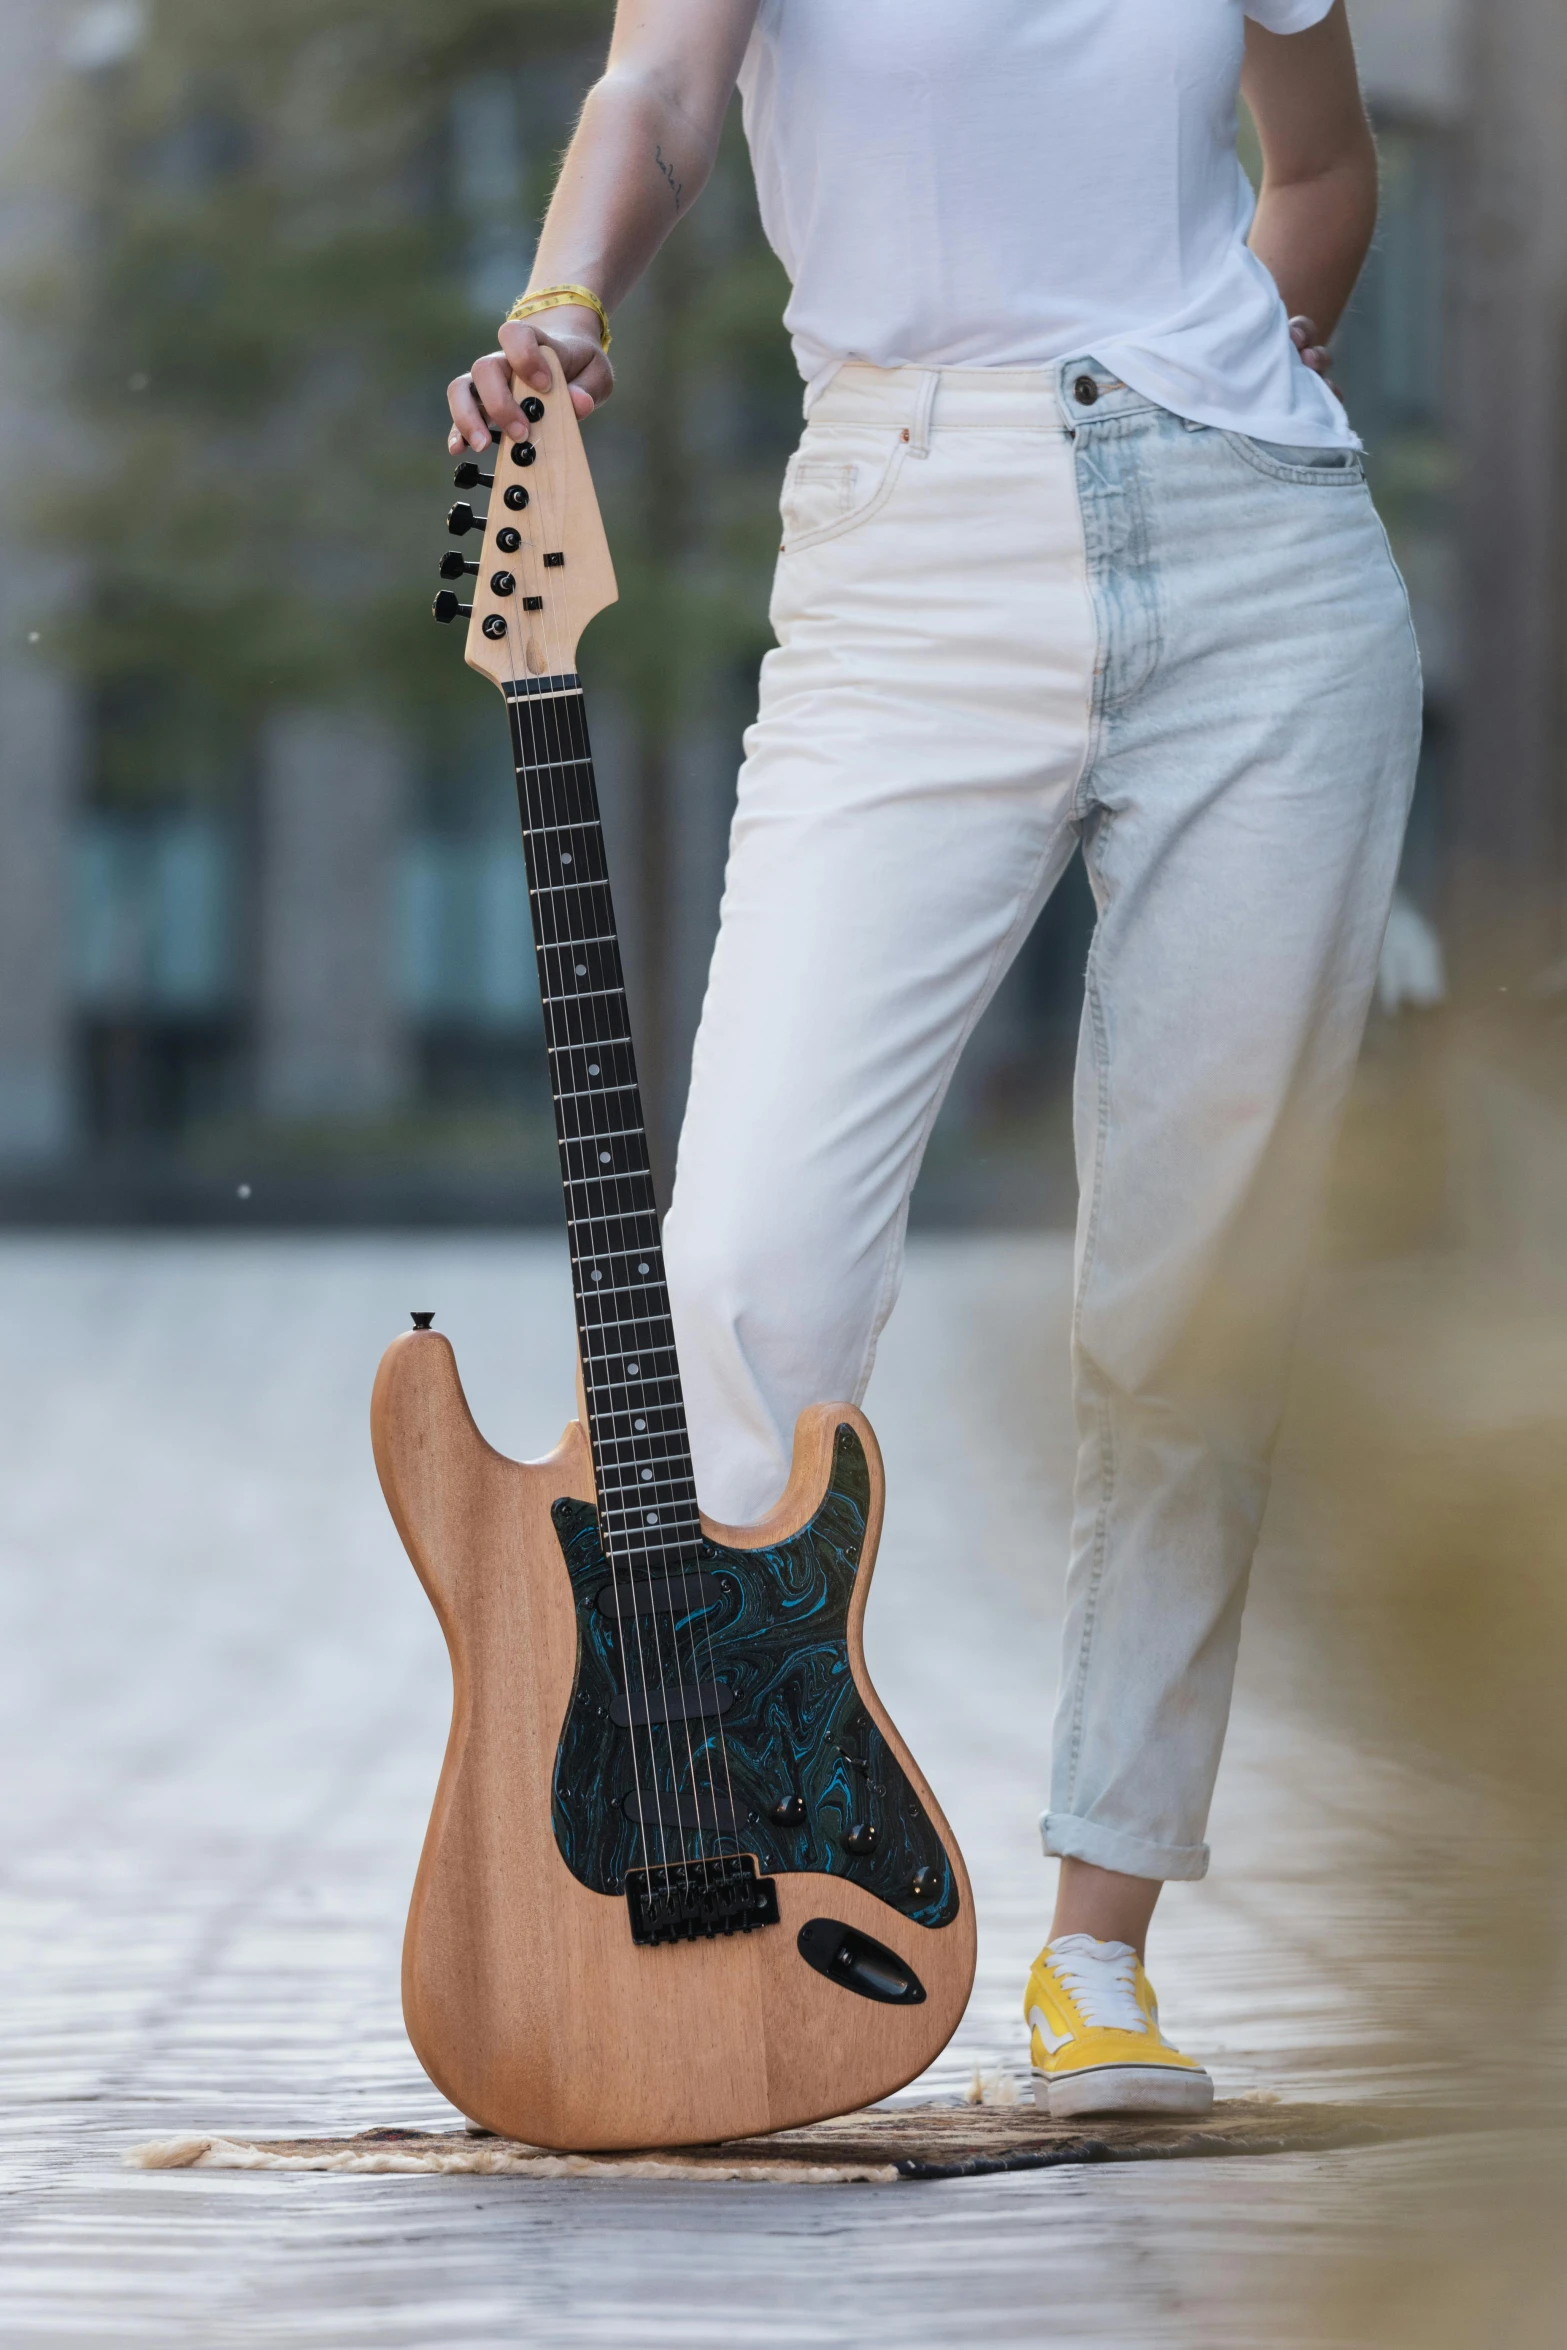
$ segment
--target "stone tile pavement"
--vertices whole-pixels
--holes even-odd
[[[380,1504],[365,1426],[378,1350],[423,1305],[454,1340],[479,1424],[506,1451],[545,1450],[573,1406],[570,1307],[563,1248],[539,1238],[5,1239],[0,1250],[8,1341],[0,1366],[0,2337],[9,2345],[283,2346],[762,2345],[1254,2345],[1316,2340],[1307,2284],[1328,2250],[1418,2221],[1421,2182],[1454,2158],[1435,2150],[1103,2169],[890,2189],[129,2172],[124,2148],[178,2128],[275,2135],[451,2121],[401,2033],[396,1974],[403,1913],[444,1737],[448,1685],[439,1634]],[[982,1919],[979,1980],[967,2021],[919,2093],[1022,2080],[1021,1978],[1048,1916],[1049,1873],[1037,1849],[1071,1445],[1065,1395],[1069,1246],[1052,1236],[922,1242],[868,1400],[888,1457],[891,1508],[866,1636],[876,1681],[944,1799],[973,1871]],[[1175,2035],[1210,2058],[1222,2086],[1318,2097],[1400,2094],[1410,2085],[1346,1955],[1368,1937],[1405,1936],[1413,1968],[1443,1919],[1413,1897],[1426,1826],[1400,1765],[1347,1750],[1298,1703],[1299,1666],[1265,1588],[1258,1597],[1206,1884],[1172,1889],[1157,1932],[1154,1970]]]

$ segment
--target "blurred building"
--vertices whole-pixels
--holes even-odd
[[[476,683],[469,718],[413,726],[379,708],[284,695],[225,763],[195,750],[129,789],[142,721],[133,679],[87,689],[58,656],[63,631],[90,626],[91,543],[53,554],[27,498],[40,470],[62,458],[49,351],[24,303],[0,310],[0,1203],[13,1213],[128,1217],[519,1215],[554,1203],[524,883],[502,726]],[[1463,957],[1466,936],[1494,954],[1497,904],[1516,912],[1509,949],[1527,981],[1563,956],[1567,466],[1567,14],[1557,0],[1350,0],[1385,161],[1383,230],[1339,347],[1339,375],[1370,449],[1374,488],[1411,586],[1431,696],[1428,755],[1406,875],[1409,902]],[[750,656],[743,633],[651,742],[648,698],[612,680],[595,702],[601,771],[645,1051],[667,1147],[711,940]],[[939,1213],[1061,1211],[1070,1174],[1042,1185],[1030,1167],[1061,1144],[1060,1079],[1069,1061],[1089,907],[1075,877],[1046,917],[976,1040],[934,1153],[927,1195]],[[64,85],[114,76],[156,23],[139,0],[11,0],[0,16],[0,271],[11,285],[91,231],[39,163],[35,141]],[[529,79],[478,70],[453,89],[446,204],[463,227],[451,266],[490,316],[526,276],[533,195],[590,60],[558,54]],[[794,427],[792,386],[748,390],[719,375],[699,428],[713,463],[775,475]],[[734,229],[710,198],[685,232],[697,278]],[[627,413],[625,442],[603,441],[608,477],[630,482],[640,426]],[[101,399],[134,403],[142,393],[106,349]],[[973,1171],[996,1135],[1012,1173],[979,1181]],[[439,475],[428,487],[432,550],[439,542]]]

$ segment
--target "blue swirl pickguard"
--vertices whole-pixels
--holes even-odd
[[[853,1428],[837,1429],[829,1488],[811,1521],[789,1540],[750,1552],[704,1544],[697,1563],[710,1602],[682,1614],[678,1605],[617,1617],[596,1604],[611,1578],[592,1505],[563,1498],[552,1511],[572,1586],[578,1626],[578,1668],[555,1763],[552,1824],[561,1853],[577,1878],[596,1892],[618,1894],[627,1870],[739,1851],[754,1852],[763,1875],[810,1871],[844,1877],[918,1924],[937,1928],[955,1917],[960,1901],[950,1861],[929,1817],[854,1684],[845,1628],[863,1544],[870,1491],[868,1464]],[[674,1719],[631,1730],[613,1718],[628,1689],[717,1682],[732,1698],[721,1718]],[[732,1803],[731,1824],[713,1828],[710,1790]],[[638,1805],[661,1810],[667,1825],[643,1824]],[[774,1813],[792,1803],[798,1816],[780,1821]],[[621,1638],[631,1652],[629,1677],[622,1664]]]

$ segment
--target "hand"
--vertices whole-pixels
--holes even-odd
[[[1314,321],[1306,315],[1296,315],[1289,320],[1289,328],[1292,340],[1306,367],[1321,376],[1331,384],[1331,358],[1327,347],[1318,340],[1318,330]]]
[[[578,418],[584,418],[611,395],[614,374],[600,344],[599,320],[585,305],[563,305],[537,316],[550,322],[547,332],[535,321],[505,323],[499,331],[499,349],[476,360],[471,370],[448,384],[447,395],[452,422],[448,437],[448,451],[455,456],[467,447],[480,454],[490,449],[492,428],[520,442],[532,431],[511,391],[513,375],[537,392],[548,392],[551,380],[540,351],[546,345],[558,355]]]

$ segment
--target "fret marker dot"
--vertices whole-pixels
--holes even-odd
[[[587,1073],[592,1077],[596,1077],[600,1072],[599,1064],[595,1063],[589,1063]]]
[[[569,866],[573,863],[572,855],[568,852],[561,852],[560,862],[564,866]]]
[[[649,1468],[644,1468],[641,1472],[641,1480],[647,1482],[653,1481],[653,1471]]]
[[[606,1151],[599,1153],[600,1163],[606,1165],[610,1164],[610,1154]]]
[[[603,1275],[600,1270],[594,1270],[591,1274],[590,1278],[596,1283],[602,1281]]]
[[[659,1522],[658,1513],[654,1512],[647,1513],[645,1522],[650,1526],[655,1525]]]
[[[645,1432],[646,1428],[646,1424],[645,1419],[639,1418],[634,1419],[634,1430],[637,1432]]]
[[[575,975],[580,976],[586,975],[586,966],[579,963],[574,966]]]
[[[634,1378],[639,1375],[639,1364],[636,1362],[628,1362],[626,1366],[627,1375]]]
[[[649,1264],[645,1262],[640,1262],[636,1268],[639,1275],[644,1276],[648,1274],[650,1269]]]

